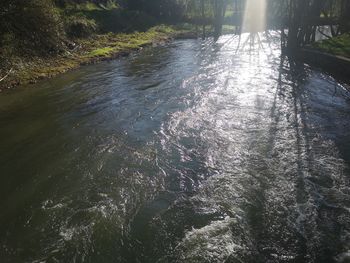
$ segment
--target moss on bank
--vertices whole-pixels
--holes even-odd
[[[316,42],[311,46],[318,50],[324,52],[339,56],[350,58],[350,33],[346,34],[344,34],[340,36],[325,40],[317,42]]]
[[[34,83],[41,79],[49,78],[86,64],[95,63],[99,61],[110,59],[129,54],[131,52],[140,49],[145,46],[155,43],[163,43],[174,37],[192,34],[189,30],[177,27],[161,25],[152,28],[145,32],[135,32],[130,34],[118,33],[110,33],[102,35],[95,35],[89,38],[79,39],[75,41],[75,45],[72,49],[61,54],[44,57],[22,57],[12,58],[12,69],[6,69],[6,71],[1,72],[0,79],[4,76],[11,70],[7,77],[0,82],[0,91],[9,88],[19,85]]]

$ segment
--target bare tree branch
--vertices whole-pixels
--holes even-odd
[[[1,77],[0,82],[2,82],[4,80],[12,73],[13,69],[11,68],[9,72],[2,78]]]

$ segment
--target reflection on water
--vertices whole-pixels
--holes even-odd
[[[0,163],[1,167],[0,202],[0,259],[4,262],[345,262],[350,252],[350,189],[348,163],[350,159],[349,95],[342,84],[326,75],[302,65],[291,65],[280,56],[278,38],[273,34],[261,38],[263,48],[237,47],[239,39],[230,36],[222,37],[218,43],[207,40],[191,40],[177,41],[168,46],[148,49],[122,60],[90,66],[43,83],[34,88],[9,92],[0,97]]]

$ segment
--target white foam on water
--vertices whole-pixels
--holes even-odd
[[[194,229],[186,234],[185,238],[180,243],[176,249],[179,255],[178,262],[225,262],[226,259],[244,248],[239,244],[234,243],[232,236],[233,234],[231,230],[236,223],[237,220],[227,217],[224,220],[212,222],[211,224],[199,229]]]

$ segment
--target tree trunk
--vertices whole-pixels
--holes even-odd
[[[215,0],[214,5],[214,38],[217,40],[220,36],[222,33],[222,29],[224,14],[224,0]]]
[[[350,1],[348,0],[342,0],[341,9],[340,26],[340,33],[343,33],[350,32]]]

